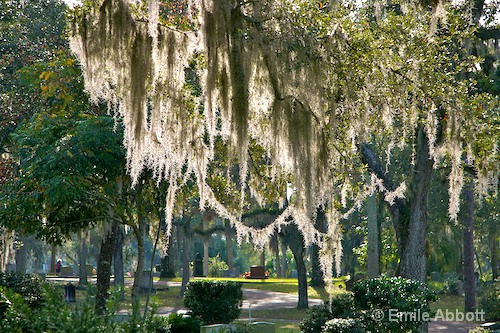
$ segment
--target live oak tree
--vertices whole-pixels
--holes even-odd
[[[475,4],[466,2],[461,4],[403,2],[390,7],[380,2],[359,7],[347,1],[325,4],[307,1],[264,1],[260,2],[193,0],[180,7],[185,18],[181,24],[171,22],[172,13],[164,10],[169,1],[130,2],[123,0],[88,1],[73,12],[71,47],[82,64],[86,87],[94,100],[104,100],[124,121],[129,172],[135,181],[146,167],[152,169],[157,177],[179,185],[193,174],[197,182],[201,209],[210,208],[229,221],[236,230],[239,241],[249,234],[257,246],[263,246],[273,233],[293,221],[302,233],[305,246],[315,242],[322,248],[320,260],[327,280],[331,278],[334,265],[338,271],[342,251],[340,221],[350,215],[376,189],[384,193],[385,200],[391,205],[400,249],[400,272],[404,276],[423,281],[425,277],[426,200],[433,168],[444,162],[449,163],[449,216],[456,220],[463,181],[464,159],[477,170],[478,192],[484,192],[498,181],[497,134],[487,126],[498,119],[498,102],[491,94],[477,91],[472,76],[482,65],[478,57],[466,51],[468,43],[477,37],[477,27],[466,10]],[[219,136],[228,143],[231,157],[238,160],[241,189],[249,187],[249,142],[254,140],[265,149],[271,162],[270,176],[286,175],[295,191],[295,201],[272,223],[260,230],[241,222],[241,210],[229,209],[217,199],[207,181],[208,166],[214,157],[214,142]],[[363,152],[375,138],[387,138],[381,147],[388,162],[394,151],[410,147],[412,155],[408,180],[392,184]],[[314,222],[318,206],[326,209],[328,228],[325,232],[316,229]],[[189,83],[192,77],[188,68],[196,72],[200,87],[199,94],[191,94]],[[174,197],[178,186],[169,186],[167,198]],[[366,177],[364,163],[373,173]]]

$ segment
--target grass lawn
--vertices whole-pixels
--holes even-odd
[[[298,294],[298,280],[291,278],[272,278],[259,280],[240,278],[192,278],[195,279],[204,279],[218,281],[235,281],[243,283],[243,288],[250,289],[255,289],[286,293],[295,295]],[[324,300],[328,299],[328,295],[324,288],[325,287],[314,287],[308,286],[308,294],[309,298],[324,299]],[[338,278],[340,279],[335,279],[334,285],[339,292],[345,291],[345,284],[344,279]],[[182,278],[175,278],[173,279],[168,279],[165,281],[182,282]]]

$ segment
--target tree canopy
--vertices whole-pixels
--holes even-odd
[[[494,92],[484,88],[485,79],[498,64],[498,56],[494,54],[491,67],[478,86],[478,73],[486,68],[477,49],[489,49],[480,36],[492,25],[491,20],[481,21],[477,17],[494,17],[483,3],[479,14],[473,10],[476,2],[466,1],[455,4],[440,2],[329,2],[289,0],[251,2],[231,0],[149,1],[104,0],[86,2],[72,12],[71,47],[82,64],[86,87],[94,101],[103,100],[123,119],[129,173],[135,181],[146,167],[152,169],[155,176],[169,181],[166,213],[172,212],[176,192],[193,174],[197,181],[201,209],[211,208],[235,226],[239,240],[250,234],[257,246],[263,246],[274,232],[293,221],[303,233],[305,244],[318,243],[322,248],[322,265],[329,278],[332,268],[331,253],[335,254],[337,266],[341,256],[340,221],[361,205],[365,197],[377,189],[385,193],[385,199],[390,203],[405,196],[406,181],[430,183],[419,168],[437,167],[443,163],[449,165],[449,216],[456,219],[465,165],[472,167],[478,176],[481,191],[498,187],[498,169],[499,105]],[[219,201],[207,181],[208,169],[214,157],[217,137],[228,145],[229,158],[238,160],[242,193],[252,185],[249,150],[251,141],[263,149],[270,165],[266,176],[272,179],[283,177],[294,191],[292,201],[274,222],[262,229],[251,228],[240,221],[244,195],[238,209],[229,208]],[[376,171],[368,175],[366,162],[361,159],[363,144],[377,141],[389,164],[395,150],[411,149],[413,177],[390,186]],[[318,206],[326,208],[328,223],[327,232],[317,230],[314,223]],[[412,197],[423,201],[427,191]],[[420,189],[410,186],[410,193]]]

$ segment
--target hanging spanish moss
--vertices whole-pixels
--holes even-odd
[[[82,64],[86,88],[95,101],[105,101],[125,125],[124,141],[130,175],[135,182],[146,167],[152,169],[156,177],[169,182],[166,206],[168,236],[177,189],[193,175],[197,181],[201,209],[210,208],[236,228],[238,241],[250,238],[257,247],[264,247],[271,235],[293,220],[304,235],[306,245],[317,243],[322,247],[321,262],[326,278],[331,280],[333,268],[340,274],[341,246],[341,221],[361,206],[365,198],[376,190],[385,191],[388,203],[404,196],[405,182],[389,194],[381,181],[354,168],[359,165],[357,146],[376,134],[387,137],[387,164],[394,148],[403,149],[414,142],[417,128],[422,122],[429,142],[430,154],[437,164],[447,157],[451,162],[450,187],[450,217],[456,218],[463,175],[461,164],[464,137],[460,134],[467,108],[459,102],[467,92],[466,84],[449,84],[447,92],[429,88],[429,82],[455,82],[455,73],[429,71],[428,58],[442,60],[442,49],[432,44],[436,15],[419,14],[420,20],[414,19],[410,12],[418,10],[409,5],[397,26],[380,22],[380,30],[400,41],[399,45],[388,45],[385,39],[364,40],[350,14],[347,4],[325,9],[310,1],[289,0],[250,2],[231,0],[198,0],[188,3],[189,27],[183,29],[162,22],[160,1],[96,0],[93,5],[76,11],[72,29],[71,47]],[[209,163],[214,160],[215,138],[222,138],[229,147],[229,160],[238,160],[242,201],[248,185],[254,195],[258,192],[252,183],[248,151],[252,139],[269,155],[271,180],[282,176],[289,180],[295,190],[292,201],[275,221],[261,230],[242,224],[241,211],[224,206],[206,183]],[[327,208],[328,230],[324,234],[313,226],[319,206]],[[441,4],[438,18],[446,14]],[[360,53],[366,54],[366,58],[356,57]],[[487,179],[498,174],[496,169]],[[420,52],[424,46],[430,53]]]

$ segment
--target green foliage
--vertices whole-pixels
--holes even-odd
[[[323,329],[322,333],[364,333],[363,327],[360,321],[356,319],[351,319],[337,318],[331,320],[326,323]]]
[[[459,283],[460,283],[458,279],[459,278],[455,278],[451,277],[452,278],[449,278],[445,281],[443,289],[443,293],[450,295],[454,295],[457,296],[460,294]]]
[[[488,333],[492,331],[490,330],[482,327],[479,327],[475,328],[471,330],[470,329],[468,333]]]
[[[238,318],[241,311],[240,307],[243,300],[242,284],[238,282],[228,281],[197,280],[189,282],[184,297],[184,305],[189,308],[194,316],[200,318],[205,324],[228,323]]]
[[[139,312],[134,313],[121,322],[115,319],[116,313],[112,307],[108,307],[106,311],[101,315],[96,314],[92,295],[90,293],[85,300],[71,307],[65,303],[60,289],[45,285],[42,290],[43,298],[42,305],[37,308],[30,307],[22,296],[9,289],[0,288],[0,295],[10,303],[1,319],[0,332],[21,332],[86,333],[90,332],[97,333],[121,332],[154,333],[170,333],[167,324],[166,319],[152,315],[142,321]]]
[[[491,321],[500,321],[500,279],[497,279],[490,285],[484,288],[479,299],[479,304],[481,309],[485,311],[485,316],[486,320]]]
[[[361,316],[361,319],[367,330],[378,332],[417,332],[422,322],[409,320],[389,321],[389,311],[406,312],[410,312],[431,313],[429,302],[437,300],[436,294],[427,288],[423,283],[399,277],[388,278],[386,277],[379,278],[361,281],[356,283],[353,289],[355,306]],[[376,316],[383,313],[383,318]]]
[[[229,269],[229,267],[220,257],[218,253],[215,257],[213,257],[209,258],[209,270],[208,275],[211,277],[222,277],[224,272],[224,271]]]
[[[172,314],[168,316],[167,322],[171,333],[198,333],[200,330],[200,322],[198,319],[191,317],[185,317],[179,314]]]
[[[315,306],[308,310],[307,317],[302,320],[300,327],[302,333],[319,333],[328,321],[337,318],[349,318],[355,316],[354,302],[353,295],[349,293],[342,293],[344,294],[339,294],[332,298],[331,303],[327,300],[324,304]]]
[[[26,304],[33,308],[40,307],[43,303],[43,298],[42,296],[43,290],[46,284],[38,275],[34,274],[10,273],[0,273],[0,286],[11,290],[16,293],[20,295]]]

